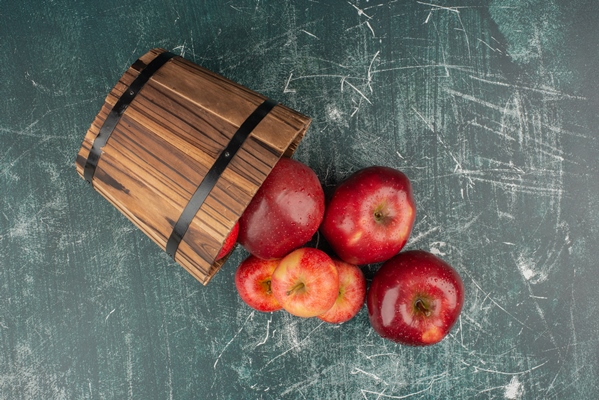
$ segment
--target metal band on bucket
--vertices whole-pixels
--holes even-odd
[[[93,143],[84,167],[84,177],[87,182],[91,184],[103,149],[112,134],[121,117],[127,108],[139,92],[152,76],[155,73],[168,61],[177,55],[169,52],[163,52],[154,58],[139,74],[124,93],[120,97],[108,115]]]
[[[211,192],[217,181],[228,165],[231,160],[254,129],[262,120],[278,103],[268,98],[257,107],[254,111],[240,126],[207,173],[182,212],[166,244],[166,251],[168,255],[174,259],[179,245],[193,219]]]

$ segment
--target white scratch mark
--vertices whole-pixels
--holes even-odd
[[[495,52],[499,51],[500,53],[502,52],[495,48],[494,48],[491,46],[486,42],[479,38],[478,41],[482,43],[488,47],[488,48],[494,52]]]
[[[255,348],[266,343],[269,337],[269,332],[270,324],[272,320],[272,315],[271,313],[270,317],[267,322],[266,331],[266,335],[264,339],[259,343],[255,346]]]
[[[185,42],[181,45],[177,46],[172,49],[175,51],[179,51],[181,57],[185,57],[186,47],[186,41],[183,41]]]
[[[192,53],[194,60],[196,57],[195,51],[194,38],[193,30],[190,30],[191,46]]]
[[[541,296],[529,295],[530,298],[539,299],[548,299],[548,297]]]
[[[105,318],[105,324],[107,320],[112,314],[113,313],[115,312],[116,308],[114,309],[108,313],[108,314]]]
[[[564,189],[556,187],[543,187],[531,185],[528,185],[517,183],[504,182],[497,179],[491,179],[470,175],[477,172],[462,170],[458,169],[459,173],[463,174],[467,178],[477,182],[489,183],[493,185],[509,191],[539,195],[544,195],[554,197],[554,195],[562,196]],[[502,216],[511,216],[505,213],[504,212]],[[455,157],[451,157],[455,160]]]
[[[502,218],[506,218],[511,220],[515,220],[515,218],[512,214],[499,210],[498,211],[498,216]],[[515,245],[514,243],[508,242],[504,242],[505,244],[510,245]]]
[[[516,264],[518,269],[526,281],[530,281],[534,284],[545,281],[548,277],[546,273],[541,273],[535,269],[536,265],[534,260],[527,258],[522,254],[517,257]]]
[[[375,60],[379,55],[380,54],[380,50],[376,52],[371,61],[367,72],[367,83],[371,93],[373,92],[372,85],[371,87],[372,77],[372,67]]]
[[[466,47],[468,51],[468,56],[471,60],[472,56],[471,55],[470,44],[469,39],[460,15],[459,11],[456,10],[456,12],[457,18],[462,28],[461,31],[463,31],[465,40],[466,42]]]
[[[412,107],[412,110],[418,115],[431,131],[431,132],[435,132],[433,125],[414,107]]]
[[[437,139],[439,142],[454,161],[456,165],[454,169],[454,173],[457,171],[463,171],[463,167],[461,163],[453,153],[450,148],[442,139],[441,135],[433,130],[433,131],[436,135]],[[468,174],[462,174],[468,179],[470,187],[474,187],[474,183]]]
[[[357,352],[365,356],[365,358],[371,361],[372,361],[372,358],[379,357],[390,357],[388,358],[396,357],[397,355],[397,353],[390,352],[386,353],[380,353],[369,355],[365,354],[364,352],[359,349],[358,348]]]
[[[376,392],[368,390],[362,389],[360,389],[362,394],[364,398],[368,399],[368,397],[366,397],[365,393],[370,394],[377,395],[376,399],[384,398],[393,399],[403,399],[411,397],[425,392],[430,390],[430,386],[426,388],[416,392],[410,393],[406,395],[397,396],[387,395],[384,394],[386,390],[386,389],[381,392]]]
[[[128,397],[129,399],[133,398],[133,369],[132,350],[131,346],[132,340],[132,334],[129,333],[125,335],[125,342],[127,346],[127,356],[126,369],[127,373],[128,391]]]
[[[466,66],[460,65],[454,65],[443,63],[438,64],[416,65],[411,65],[407,66],[399,67],[388,68],[375,71],[372,73],[377,73],[394,71],[405,70],[421,69],[434,68],[442,68],[446,70],[452,69],[460,71],[471,72],[472,70],[470,66],[464,65]]]
[[[265,364],[263,368],[264,368],[273,362],[277,359],[283,356],[289,352],[297,348],[309,338],[312,333],[322,326],[325,322],[323,321],[312,330],[300,341],[282,353],[273,358],[268,362]]]
[[[334,78],[345,79],[349,76],[345,75],[331,74],[315,74],[313,75],[305,75],[290,79],[288,80],[290,81],[294,81],[302,79],[323,78]],[[361,79],[357,77],[353,79]]]
[[[529,369],[524,371],[516,372],[507,372],[495,370],[485,369],[475,366],[474,365],[475,372],[479,372],[479,371],[498,374],[502,375],[515,376],[523,375],[531,372],[543,366],[549,362],[550,361],[545,361],[545,362]]]
[[[360,94],[368,103],[372,105],[372,102],[357,88],[352,84],[346,80],[345,79],[345,83],[348,85]]]
[[[505,388],[504,396],[506,399],[515,400],[521,398],[523,394],[523,390],[522,383],[518,380],[517,376],[513,376],[510,382]]]
[[[335,368],[335,364],[324,369],[318,370],[316,373],[306,377],[307,379],[302,380],[297,382],[290,386],[284,391],[279,394],[284,397],[290,393],[295,391],[299,393],[303,397],[301,398],[308,399],[301,390],[309,387],[321,382],[321,376],[327,374]]]
[[[372,19],[372,17],[365,13],[363,9],[361,9],[355,5],[348,1],[348,5],[349,4],[357,10],[359,16],[364,16],[369,19]]]
[[[316,40],[320,40],[320,38],[315,35],[314,34],[303,29],[300,30],[300,31],[312,37],[318,39]]]
[[[429,21],[431,16],[432,16],[432,11],[429,11],[429,12],[425,21],[424,20],[424,24],[428,24]]]
[[[516,139],[503,132],[503,129],[506,127],[502,124],[501,123],[502,130],[497,130],[490,127],[484,124],[479,122],[475,119],[471,121],[470,120],[469,124],[476,127],[481,128],[485,130],[496,134],[510,141],[516,141]]]
[[[474,279],[471,279],[472,281],[479,290],[484,294],[486,294],[485,301],[487,298],[501,310],[511,317],[517,322],[525,328],[526,328],[531,331],[535,331],[534,330],[521,321],[503,307],[495,300],[491,297],[490,298],[490,293],[486,293]],[[482,302],[481,305],[482,307]]]
[[[218,356],[214,363],[213,368],[216,369],[217,364],[222,356],[224,352],[233,341],[234,341],[244,328],[250,318],[254,316],[255,311],[252,311],[248,316],[242,325],[236,333],[231,339],[224,347],[221,352]]]
[[[480,213],[472,218],[472,219],[468,221],[458,230],[463,231],[470,229],[470,228],[483,214],[484,213]]]
[[[459,10],[455,7],[451,7],[441,6],[437,4],[428,3],[419,1],[417,1],[418,4],[425,5],[433,7],[432,11],[433,10],[445,10],[457,13],[459,13]]]
[[[333,105],[330,105],[326,107],[327,116],[330,121],[340,125],[346,125],[346,122],[343,116],[343,112]]]
[[[462,323],[462,317],[460,314],[459,319],[459,328],[460,338],[461,346],[464,348],[466,348],[464,344],[463,332]]]
[[[375,36],[376,38],[376,35],[372,27],[369,22],[370,21],[366,21],[366,24],[370,30],[374,38]]]
[[[416,243],[422,239],[430,234],[435,232],[439,230],[441,228],[437,227],[436,227],[429,229],[429,230],[419,234],[409,239],[409,244],[412,245]]]
[[[447,254],[447,253],[442,251],[440,248],[446,247],[447,243],[445,242],[440,241],[436,241],[436,242],[431,243],[429,251],[433,254],[439,256],[443,256]]]
[[[494,110],[498,111],[503,114],[513,116],[519,116],[515,110],[504,107],[499,106],[495,104],[482,100],[470,95],[463,93],[447,88],[443,90],[450,95],[460,97],[484,106]]]
[[[582,100],[587,100],[587,98],[582,96],[578,96],[566,94],[558,91],[552,88],[535,88],[527,86],[510,84],[505,82],[498,81],[494,81],[486,79],[472,75],[468,76],[472,79],[489,84],[495,85],[534,92],[551,96],[558,98]],[[490,47],[487,43],[483,42],[485,44]]]
[[[551,383],[548,387],[546,393],[549,393],[549,391],[554,390],[554,385],[556,380],[559,375],[559,371],[557,372]]]
[[[537,273],[534,269],[534,263],[530,260],[524,260],[522,254],[518,259],[517,265],[519,270],[524,278],[524,279],[528,281],[529,280],[537,274]]]
[[[353,368],[355,369],[350,372],[351,375],[355,375],[359,373],[361,373],[374,379],[378,381],[380,381],[386,385],[388,385],[389,384],[378,376],[372,373],[367,372],[359,368],[355,367]]]
[[[38,142],[31,146],[25,151],[21,153],[18,157],[14,158],[11,162],[4,165],[2,165],[2,169],[0,169],[0,174],[6,174],[19,162],[23,159],[28,159],[28,154],[36,149],[35,148],[45,143],[54,138],[55,137],[49,136],[42,136]],[[39,120],[33,123],[36,124]]]
[[[294,89],[289,89],[289,84],[293,76],[293,73],[291,72],[287,80],[284,88],[283,93],[296,93],[296,90]]]

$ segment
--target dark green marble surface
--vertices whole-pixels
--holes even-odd
[[[365,0],[245,1],[140,0],[136,1],[0,0],[0,399],[596,399],[599,388],[599,166],[599,46],[599,13],[596,1],[534,0],[369,1]],[[279,313],[263,314],[250,310],[236,295],[232,274],[246,253],[240,247],[206,288],[173,262],[75,173],[74,159],[86,131],[111,87],[136,58],[154,46],[166,48],[312,117],[314,122],[294,157],[313,167],[327,190],[359,168],[377,163],[402,169],[412,180],[419,214],[408,246],[438,253],[461,273],[467,290],[465,309],[451,334],[440,344],[427,348],[408,348],[381,339],[371,330],[365,308],[350,322],[336,326]],[[364,269],[370,278],[380,265],[370,265]]]

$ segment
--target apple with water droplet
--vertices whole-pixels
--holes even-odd
[[[324,192],[317,176],[313,170],[301,162],[287,158],[281,158],[263,183],[240,218],[240,228],[238,241],[249,253],[264,259],[282,258],[290,252],[308,242],[316,232],[323,219],[325,205]]]
[[[399,170],[383,166],[372,166],[357,171],[339,185],[335,190],[326,208],[324,219],[321,228],[321,232],[338,256],[343,260],[352,264],[366,264],[382,262],[397,254],[405,245],[411,232],[416,214],[416,208],[412,193],[411,184],[407,176]]]
[[[457,271],[446,262],[432,253],[420,250],[403,251],[385,262],[375,274],[373,278],[367,294],[367,305],[370,323],[375,331],[382,337],[398,343],[415,346],[424,346],[438,343],[448,334],[460,315],[464,301],[464,285]]]
[[[239,230],[239,222],[237,221],[232,229],[227,236],[215,260],[219,260],[226,256],[233,248],[237,241]]]
[[[366,279],[360,267],[337,259],[332,259],[337,268],[339,279],[339,290],[337,298],[335,302],[331,308],[323,314],[319,315],[318,318],[326,322],[333,324],[338,324],[348,321],[357,315],[364,304],[366,293]]]
[[[326,312],[334,305],[339,293],[339,278],[337,268],[332,260],[325,252],[314,248],[304,247],[293,251],[280,260],[279,264],[272,275],[271,284],[273,295],[286,311],[293,315],[306,318],[315,317]]]
[[[274,271],[279,264],[279,260],[266,260],[250,255],[239,264],[235,274],[235,285],[241,299],[249,306],[258,311],[265,312],[279,311],[282,307],[273,295],[271,288],[271,278]]]

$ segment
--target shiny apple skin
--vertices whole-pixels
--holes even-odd
[[[239,232],[239,222],[237,221],[234,226],[230,232],[227,236],[215,260],[219,260],[226,256],[233,248],[236,244]]]
[[[321,229],[322,234],[338,256],[345,262],[359,265],[383,262],[397,254],[405,245],[411,232],[416,215],[416,208],[410,181],[406,175],[397,169],[383,166],[372,166],[357,171],[337,187],[327,206]]]
[[[331,308],[323,314],[319,315],[318,318],[326,322],[333,324],[339,324],[348,321],[356,316],[365,303],[366,291],[366,279],[360,267],[337,259],[332,259],[337,268],[339,279],[339,293],[335,302]]]
[[[332,259],[323,251],[313,248],[304,247],[293,251],[280,260],[279,264],[272,275],[271,285],[273,295],[286,311],[295,316],[306,318],[315,317],[324,313],[334,305],[339,292],[339,278],[337,269]]]
[[[272,274],[279,264],[279,260],[266,260],[250,255],[239,264],[235,274],[235,285],[241,299],[249,306],[257,311],[266,312],[273,312],[283,308],[273,295],[271,288],[271,282]]]
[[[313,170],[301,162],[287,158],[282,158],[275,166],[255,195],[240,219],[239,243],[250,253],[260,258],[267,259],[282,258],[293,250],[300,247],[309,241],[316,232],[322,221],[324,214],[325,202],[323,189],[317,176]]]
[[[438,343],[448,334],[459,317],[464,301],[464,285],[457,271],[447,263],[433,254],[420,250],[413,250],[400,253],[383,264],[374,276],[367,294],[367,305],[370,323],[375,331],[382,337],[398,343],[414,346],[424,346]],[[426,307],[426,313],[419,307],[418,302]]]

